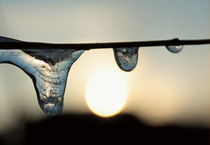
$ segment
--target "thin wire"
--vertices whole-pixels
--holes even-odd
[[[177,38],[169,40],[160,40],[148,41],[144,41],[124,42],[116,42],[96,43],[74,43],[66,44],[68,43],[62,44],[49,43],[35,42],[27,42],[23,41],[11,42],[0,42],[0,49],[22,49],[20,50],[29,49],[73,49],[83,50],[96,49],[114,48],[127,47],[144,47],[163,46],[168,46],[173,45],[171,46],[186,45],[197,45],[210,44],[210,39],[206,39],[188,40],[180,40]]]

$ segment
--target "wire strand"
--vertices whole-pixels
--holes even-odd
[[[147,41],[143,41],[123,42],[115,42],[95,43],[68,43],[60,44],[52,43],[32,42],[21,41],[11,42],[0,42],[0,49],[23,49],[21,50],[28,49],[76,49],[80,50],[99,49],[111,48],[130,47],[144,47],[163,46],[168,46],[173,45],[171,46],[188,45],[199,45],[210,44],[210,39],[206,39],[188,40],[180,40],[177,38],[169,40],[161,40]]]

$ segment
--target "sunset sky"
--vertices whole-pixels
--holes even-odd
[[[210,0],[157,0],[103,0],[99,1],[93,0],[79,0],[75,1],[71,0],[48,1],[36,0],[0,0],[0,36],[10,37],[21,40],[30,41],[60,43],[105,42],[157,40],[177,38],[182,39],[205,39],[210,38]],[[91,112],[87,104],[87,99],[86,92],[91,80],[97,75],[102,75],[107,79],[106,84],[112,84],[114,76],[119,76],[125,83],[127,94],[126,102],[123,104],[122,113],[130,113],[150,124],[182,123],[207,126],[210,120],[210,87],[210,45],[202,45],[200,46],[185,46],[182,52],[178,54],[173,54],[167,51],[165,47],[144,47],[139,49],[139,58],[137,66],[132,72],[123,72],[117,65],[115,61],[112,49],[96,50],[86,51],[73,65],[69,73],[68,81],[64,98],[64,112],[69,113],[78,113]],[[29,118],[38,119],[46,116],[39,107],[33,85],[31,80],[23,71],[16,67],[8,64],[0,64],[0,132],[6,128],[11,127],[18,122],[19,117],[23,114]],[[108,88],[102,88],[102,93],[109,91]]]

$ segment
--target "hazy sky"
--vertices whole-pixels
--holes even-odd
[[[210,38],[210,0],[140,0],[106,0],[102,1],[90,0],[67,1],[67,0],[54,1],[50,0],[46,1],[38,0],[0,0],[0,35],[28,41],[56,42],[60,43],[91,42],[126,41],[135,41],[180,38],[181,39],[195,39]],[[142,119],[151,123],[182,122],[186,122],[206,124],[210,121],[210,87],[210,45],[203,45],[201,46],[185,46],[182,52],[178,54],[169,53],[164,47],[151,47],[139,49],[139,59],[138,64],[134,71],[128,73],[120,70],[115,62],[112,49],[100,50],[91,50],[84,53],[72,67],[68,79],[68,84],[66,88],[64,108],[64,112],[85,112],[89,111],[85,101],[85,91],[90,78],[96,71],[104,69],[116,72],[124,76],[127,82],[129,94],[124,112],[132,113]],[[1,64],[0,69],[0,129],[6,126],[12,126],[13,122],[17,122],[17,118],[22,114],[33,118],[37,118],[44,115],[39,108],[34,88],[31,79],[19,69],[11,65]]]

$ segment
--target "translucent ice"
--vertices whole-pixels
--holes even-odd
[[[171,46],[173,45],[169,46],[166,46],[166,47],[170,52],[174,53],[178,53],[183,49],[183,45]]]
[[[65,49],[30,49],[18,50],[16,49],[12,50],[8,50],[0,49],[0,63],[8,63],[13,64],[20,68],[25,72],[32,78],[37,95],[39,104],[42,110],[47,114],[53,116],[58,115],[62,111],[63,107],[63,102],[65,90],[66,83],[69,70],[72,65],[80,56],[85,50]],[[11,39],[3,37],[0,37],[0,42],[17,42],[18,40]]]
[[[138,47],[127,47],[127,48],[122,47],[120,48],[116,48],[112,49],[114,50],[115,59],[118,65],[122,70],[126,71],[130,71],[134,69],[137,64],[138,60]]]

